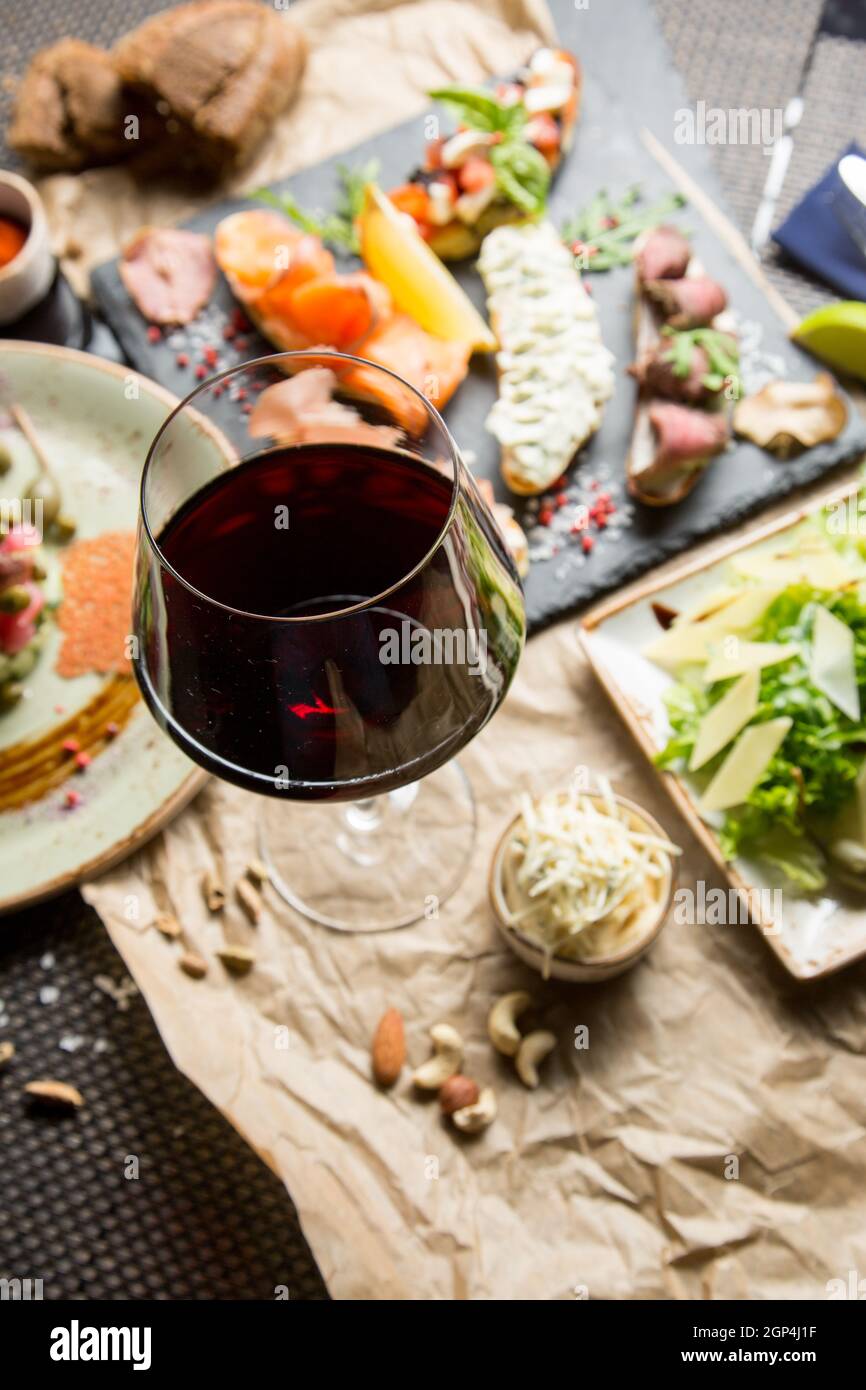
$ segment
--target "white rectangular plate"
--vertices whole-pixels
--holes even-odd
[[[652,605],[657,602],[678,611],[697,602],[720,585],[727,559],[734,554],[761,548],[823,506],[851,495],[858,487],[850,481],[824,493],[820,502],[787,514],[751,532],[748,537],[731,538],[664,577],[641,581],[591,611],[580,623],[579,639],[592,667],[626,725],[650,761],[664,747],[670,731],[663,695],[674,679],[640,654],[649,641],[662,633]],[[790,974],[804,980],[824,976],[866,955],[866,896],[831,880],[821,893],[800,897],[787,890],[774,896],[777,885],[756,861],[741,859],[726,863],[713,827],[698,813],[696,788],[686,774],[659,772],[666,789],[696,836],[750,910],[749,914]]]

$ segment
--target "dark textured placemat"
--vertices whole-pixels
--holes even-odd
[[[0,1191],[0,1278],[42,1279],[44,1299],[273,1299],[279,1285],[295,1300],[327,1297],[284,1187],[211,1105],[172,1065],[140,994],[119,1002],[105,990],[132,984],[98,917],[73,893],[0,924],[0,1040],[13,1040],[17,1054],[0,1075],[0,1151],[3,1157]],[[39,1078],[75,1084],[86,1105],[72,1116],[58,1118],[38,1111],[24,1098],[23,1085]]]
[[[284,1283],[294,1299],[326,1296],[282,1185],[172,1064],[139,996],[122,1012],[92,984],[98,974],[120,981],[125,971],[97,918],[76,895],[0,922],[0,1037],[15,1040],[19,1054],[0,1080],[3,1181],[0,1191],[0,1277],[43,1278],[45,1298],[273,1298],[275,1287]],[[658,12],[692,98],[723,106],[783,105],[793,90],[820,8],[820,0],[727,0],[655,0]],[[0,34],[0,164],[18,167],[3,143],[15,79],[36,49],[68,33],[105,45],[163,4],[159,0],[29,0],[29,4],[5,4]],[[850,138],[866,139],[862,56],[859,46],[822,38],[808,87],[809,103],[780,209],[799,196]],[[718,148],[714,153],[738,222],[747,233],[760,196],[765,156]],[[23,1082],[41,1074],[77,1081],[88,1102],[84,1112],[69,1121],[32,1114],[20,1096]],[[830,297],[799,277],[771,268],[771,276],[798,309]],[[134,1154],[141,1161],[138,1181],[123,1177],[125,1159]],[[39,1003],[44,988],[60,991],[54,1003]],[[60,1049],[62,1039],[72,1039],[73,1052]]]
[[[853,139],[866,145],[866,41],[826,31],[844,28],[849,34],[866,32],[865,0],[833,0],[825,7],[822,0],[729,0],[721,5],[714,0],[655,0],[655,7],[674,58],[693,102],[704,101],[708,108],[782,110],[797,91],[814,32],[824,18],[803,93],[805,105],[803,118],[795,133],[793,153],[774,219],[776,227]],[[767,174],[768,156],[758,145],[718,145],[712,149],[731,208],[742,231],[748,238]],[[767,277],[798,313],[803,314],[840,297],[822,282],[805,276],[770,243],[761,258]]]

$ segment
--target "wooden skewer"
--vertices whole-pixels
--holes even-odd
[[[60,488],[45,451],[41,444],[29,415],[23,406],[13,402],[10,407],[10,412],[18,428],[26,440],[37,461],[40,470],[28,489],[28,496],[35,501],[41,498],[43,509],[43,524],[49,525],[54,521],[60,511],[61,499]]]

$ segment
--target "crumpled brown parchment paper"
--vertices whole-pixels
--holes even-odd
[[[356,0],[299,0],[286,9],[286,16],[303,27],[310,53],[296,100],[275,121],[272,132],[252,163],[212,194],[213,201],[245,193],[352,146],[428,108],[427,90],[451,82],[475,83],[518,66],[539,42],[554,38],[553,23],[544,0]],[[123,166],[71,175],[51,175],[38,183],[63,269],[78,293],[86,293],[90,269],[118,254],[124,243],[143,225],[166,225],[188,218],[201,209],[201,199],[179,187],[136,182]]]
[[[463,757],[479,803],[480,833],[469,879],[436,919],[381,936],[346,937],[305,922],[267,891],[267,911],[255,929],[232,902],[222,922],[205,916],[199,878],[214,861],[231,881],[254,853],[255,798],[215,781],[171,828],[123,867],[86,890],[143,993],[173,1058],[284,1179],[330,1291],[337,1298],[463,1299],[664,1298],[824,1298],[826,1282],[866,1262],[862,1202],[866,1113],[860,1056],[866,1042],[862,968],[804,993],[784,976],[754,927],[684,927],[671,920],[647,960],[621,979],[593,987],[543,984],[500,943],[486,901],[486,876],[491,850],[523,787],[538,792],[564,779],[577,764],[597,769],[654,813],[685,849],[681,882],[718,881],[639,757],[577,651],[574,623],[564,623],[531,642],[506,704]],[[467,1042],[466,1071],[499,1092],[500,1116],[484,1136],[467,1143],[441,1120],[437,1105],[415,1099],[407,1071],[393,1093],[379,1093],[370,1082],[369,1042],[377,1020],[388,1005],[405,1013],[411,1064],[428,1056],[428,1027],[444,1019],[456,1024]],[[497,994],[521,986],[532,990],[559,1042],[536,1092],[527,1092],[486,1041],[486,1013]],[[145,924],[167,906],[177,913],[195,947],[208,957],[225,941],[250,943],[260,960],[245,981],[229,981],[216,961],[204,982],[192,982],[176,968],[176,950]],[[575,1028],[588,1027],[589,1047],[575,1049]],[[133,902],[141,925],[126,920]]]
[[[579,655],[571,622],[532,640],[504,709],[463,756],[479,802],[480,833],[470,875],[437,919],[382,936],[345,937],[305,922],[268,891],[262,922],[253,929],[232,900],[222,920],[207,917],[198,887],[202,871],[215,864],[232,881],[254,853],[255,798],[214,781],[168,831],[119,869],[85,890],[140,987],[173,1058],[284,1180],[333,1297],[371,1299],[825,1298],[827,1281],[865,1267],[866,1098],[861,1057],[866,1050],[865,967],[803,990],[787,978],[753,928],[668,925],[650,956],[630,974],[598,987],[544,985],[512,956],[494,930],[485,894],[490,852],[522,789],[542,792],[581,765],[603,772],[656,815],[685,850],[680,883],[719,882],[632,744]],[[420,109],[425,87],[444,80],[473,80],[517,62],[550,27],[542,0],[425,0],[403,5],[307,0],[293,8],[314,42],[301,97],[242,184],[246,188],[343,147]],[[440,1118],[437,1106],[414,1098],[408,1072],[392,1093],[379,1093],[369,1082],[370,1034],[388,1005],[405,1013],[411,1065],[428,1055],[428,1027],[447,1018],[467,1039],[466,1071],[499,1092],[500,1117],[479,1140],[463,1141]],[[43,184],[60,243],[66,228],[91,228],[87,264],[103,259],[143,220],[166,221],[193,210],[176,197],[134,191],[123,173],[103,172]],[[537,1092],[528,1093],[486,1041],[486,1014],[495,995],[525,985],[560,1040]],[[207,957],[228,940],[252,945],[259,963],[245,980],[230,980],[215,960],[206,979],[195,983],[177,969],[177,950],[146,925],[163,909],[176,912],[193,944]],[[573,1045],[580,1026],[588,1028],[588,1048]]]

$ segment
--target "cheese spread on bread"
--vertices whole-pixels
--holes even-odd
[[[484,239],[478,265],[487,292],[490,321],[500,345],[496,358],[499,375],[499,396],[485,423],[502,447],[502,474],[513,491],[528,494],[541,492],[557,479],[601,422],[601,406],[612,394],[615,382],[613,354],[603,345],[595,304],[584,288],[570,252],[550,222],[499,227]]]

